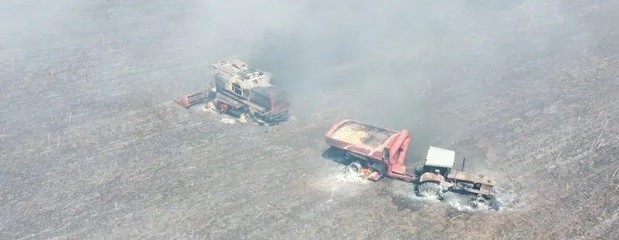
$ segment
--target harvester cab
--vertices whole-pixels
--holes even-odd
[[[259,87],[271,87],[271,73],[249,68],[245,62],[234,58],[233,60],[221,61],[212,66],[214,76],[215,87],[224,89],[238,96],[247,98],[249,95],[249,90]]]

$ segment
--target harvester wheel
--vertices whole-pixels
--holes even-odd
[[[431,198],[438,198],[441,196],[442,190],[441,186],[437,183],[432,181],[425,181],[427,182],[423,182],[418,186],[418,190],[421,196]]]
[[[246,113],[242,113],[239,118],[239,122],[243,123],[244,124],[248,123],[250,119],[248,114]]]
[[[347,166],[349,172],[357,174],[360,174],[362,170],[363,169],[361,164],[357,161],[354,161]]]
[[[216,106],[215,102],[211,101],[208,101],[205,106],[205,108],[213,111],[219,113],[219,112]]]

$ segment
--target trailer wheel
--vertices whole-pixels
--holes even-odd
[[[422,182],[418,187],[419,194],[423,197],[432,198],[440,198],[442,192],[442,188],[441,187],[438,183],[431,181],[425,181],[427,182]]]
[[[355,162],[350,163],[347,168],[349,172],[358,174],[361,173],[362,167],[362,165],[357,161],[353,161]]]

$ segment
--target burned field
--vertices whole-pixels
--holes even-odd
[[[619,21],[619,2],[557,1],[545,4],[519,0],[509,4],[415,4],[404,1],[380,6],[342,1],[328,6],[319,3],[294,5],[281,1],[235,5],[231,3],[208,4],[195,1],[65,1],[61,4],[44,4],[28,1],[1,4],[0,54],[0,239],[94,238],[103,239],[154,238],[259,239],[367,239],[614,239],[619,238],[619,108],[619,61],[619,37],[615,23]],[[352,118],[393,129],[408,129],[413,136],[408,164],[411,169],[421,163],[428,144],[456,150],[457,158],[467,157],[467,169],[497,177],[502,210],[497,211],[470,211],[457,204],[457,195],[446,202],[425,201],[414,197],[412,184],[388,179],[372,182],[344,175],[344,166],[323,156],[327,148],[324,135],[331,125],[344,118]],[[290,96],[293,119],[283,124],[270,127],[224,123],[221,116],[196,108],[188,110],[178,107],[171,99],[203,87],[211,64],[230,57],[240,57],[275,74]]]

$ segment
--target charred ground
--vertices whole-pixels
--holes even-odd
[[[291,3],[272,1],[239,4],[190,1],[66,1],[47,5],[33,1],[8,2],[1,5],[0,70],[0,239],[78,238],[163,238],[258,239],[266,238],[407,239],[461,238],[480,239],[582,238],[619,239],[619,164],[619,125],[618,37],[619,3],[615,1],[552,1],[544,4],[518,0],[508,4],[453,4],[393,2],[389,4],[355,1]],[[498,177],[506,208],[500,212],[462,211],[449,204],[422,201],[411,196],[412,185],[390,180],[373,183],[342,175],[342,166],[321,156],[326,149],[323,136],[330,125],[342,118],[353,118],[394,129],[408,128],[414,137],[409,165],[418,165],[428,144],[450,148],[468,159],[468,168]],[[275,73],[291,96],[294,120],[276,127],[263,127],[223,124],[220,117],[197,109],[188,111],[175,105],[170,99],[203,87],[211,63],[230,57],[243,57],[251,64]]]

